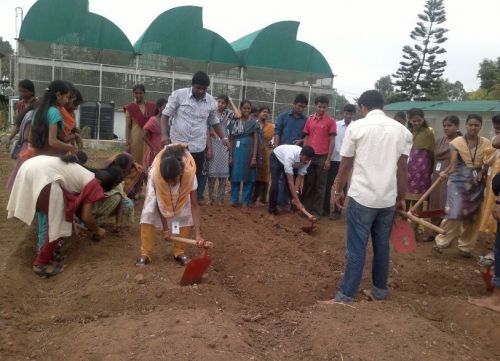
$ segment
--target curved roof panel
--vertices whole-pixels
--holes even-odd
[[[38,0],[29,10],[22,24],[19,36],[20,40],[28,40],[92,48],[130,52],[134,51],[132,45],[124,33],[113,23],[104,17],[90,12],[88,6],[88,0]]]
[[[219,35],[212,31],[203,28],[202,15],[202,8],[194,6],[183,6],[168,10],[159,15],[147,29],[134,45],[135,51],[141,53],[146,53],[164,55],[174,57],[185,58],[210,62],[216,62],[232,64],[239,64],[239,60],[238,56],[229,43]]]
[[[328,63],[321,53],[314,47],[306,43],[297,40],[296,38],[299,22],[291,21],[284,21],[272,24],[262,29],[247,35],[237,40],[231,44],[240,57],[241,60],[245,66],[249,66],[271,68],[321,74],[330,77],[334,75]]]

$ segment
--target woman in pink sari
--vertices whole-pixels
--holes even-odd
[[[431,177],[433,170],[434,160],[435,140],[433,131],[429,128],[425,120],[423,110],[416,108],[408,110],[408,118],[409,122],[408,127],[413,135],[413,145],[410,154],[408,164],[408,186],[406,199],[410,205],[419,199],[424,192],[431,186]]]
[[[161,141],[161,126],[160,121],[162,112],[167,102],[166,98],[159,98],[156,103],[156,109],[154,114],[143,127],[144,133],[144,141],[147,145],[147,149],[145,153],[144,164],[147,170],[151,166],[153,161],[155,157],[159,152],[162,148]]]

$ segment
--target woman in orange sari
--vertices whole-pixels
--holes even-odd
[[[65,106],[58,107],[62,117],[63,121],[63,130],[60,134],[60,138],[66,143],[70,143],[79,148],[83,148],[83,144],[81,139],[80,130],[76,126],[76,120],[75,111],[83,101],[82,95],[71,83],[67,83],[70,89],[70,96]]]
[[[124,191],[128,198],[134,200],[136,196],[140,194],[142,190],[142,186],[144,182],[146,173],[144,169],[140,164],[136,163],[131,155],[127,153],[122,153],[112,157],[105,162],[104,165],[105,168],[109,168],[113,166],[118,166],[122,170],[124,177]]]
[[[136,266],[145,266],[151,262],[150,256],[153,248],[155,236],[155,227],[163,230],[165,239],[169,240],[171,235],[177,235],[185,238],[189,238],[194,227],[194,238],[202,244],[203,240],[200,233],[200,218],[197,197],[196,165],[194,159],[188,151],[186,144],[172,144],[164,148],[155,158],[149,171],[146,196],[141,216],[141,257],[136,261]],[[173,256],[176,261],[183,265],[187,264],[190,260],[188,256],[184,254],[184,247],[182,243],[174,242]]]
[[[143,139],[144,135],[143,127],[150,118],[154,115],[156,108],[156,104],[145,100],[145,88],[143,84],[136,84],[133,88],[133,93],[135,101],[129,104],[125,107],[126,129],[126,151],[132,154],[135,161],[143,163],[146,147],[146,145]]]

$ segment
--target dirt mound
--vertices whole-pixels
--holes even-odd
[[[317,300],[332,298],[343,273],[344,221],[323,220],[311,236],[299,230],[309,222],[293,213],[271,218],[263,208],[253,208],[247,213],[227,206],[207,207],[202,208],[202,235],[215,244],[210,253],[214,263],[201,284],[187,287],[178,286],[183,269],[174,263],[170,254],[170,245],[158,238],[153,254],[153,262],[149,267],[139,268],[133,266],[139,252],[139,223],[96,243],[82,236],[65,240],[63,252],[66,267],[63,273],[52,279],[38,279],[30,269],[34,255],[35,231],[7,218],[3,206],[0,212],[0,270],[0,360],[365,360],[495,360],[499,358],[500,316],[467,304],[467,295],[486,294],[473,260],[460,259],[453,249],[439,257],[432,254],[430,244],[420,243],[416,253],[408,256],[393,255],[391,266],[391,296],[386,302],[374,303],[362,300],[351,305],[318,305]],[[12,164],[3,152],[0,157],[0,183],[5,181]],[[369,272],[365,272],[362,287],[370,287]],[[8,194],[1,190],[0,200],[5,206]],[[190,247],[188,251],[193,257],[200,251]],[[480,242],[476,252],[481,252],[487,245]]]

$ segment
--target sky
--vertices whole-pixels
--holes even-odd
[[[300,22],[297,39],[309,43],[320,51],[329,63],[335,75],[334,86],[340,93],[351,99],[374,87],[374,83],[382,76],[395,73],[402,58],[402,47],[413,43],[409,35],[418,20],[417,15],[423,11],[426,0],[327,0],[323,1],[257,0],[248,1],[238,0],[227,1],[213,0],[184,1],[176,0],[144,0],[140,1],[106,0],[89,0],[89,11],[104,16],[120,27],[133,44],[159,14],[174,7],[188,5],[203,6],[203,27],[216,32],[230,42],[277,21],[291,20]],[[500,11],[500,0],[444,0],[448,19],[442,26],[449,29],[444,47],[448,51],[440,58],[448,62],[444,76],[453,82],[461,81],[467,91],[477,89],[479,85],[477,74],[479,64],[484,58],[495,59],[500,55],[500,29],[497,24]],[[16,7],[22,7],[25,16],[36,0],[0,0],[0,36],[14,44],[16,33]]]

